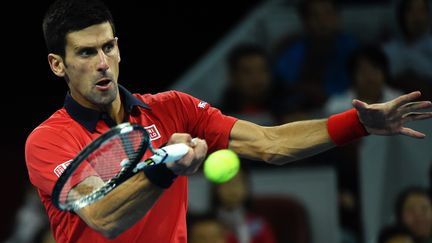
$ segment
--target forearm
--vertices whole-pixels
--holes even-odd
[[[229,147],[243,157],[258,160],[263,160],[272,164],[282,164],[314,155],[331,148],[335,146],[329,136],[327,129],[327,120],[314,120],[294,122],[279,126],[271,127],[262,127],[255,124],[240,120],[234,125],[231,136]]]
[[[78,214],[89,226],[105,235],[107,238],[113,238],[130,227],[142,218],[154,204],[162,193],[163,189],[151,183],[146,177],[144,173],[139,173],[132,177],[116,188],[99,201],[81,209]]]

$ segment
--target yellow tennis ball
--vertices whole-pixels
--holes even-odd
[[[219,150],[210,154],[204,163],[204,175],[211,181],[217,183],[221,183],[225,182],[229,180],[236,175],[240,167],[240,161],[236,153],[231,150],[227,149],[222,149],[224,150]]]

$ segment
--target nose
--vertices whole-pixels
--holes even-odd
[[[99,58],[97,66],[97,71],[102,72],[102,73],[106,71],[109,67],[107,62],[107,58],[106,54],[102,51],[99,51],[98,54],[98,58]]]

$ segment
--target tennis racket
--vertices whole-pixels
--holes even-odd
[[[74,211],[93,203],[102,198],[119,185],[138,172],[146,166],[175,161],[181,159],[188,151],[189,148],[185,143],[169,145],[159,149],[154,149],[151,144],[149,135],[143,127],[137,124],[123,123],[112,128],[89,144],[74,158],[58,179],[53,189],[52,196],[53,203],[58,209],[68,211]],[[149,158],[142,160],[147,148],[154,154]]]

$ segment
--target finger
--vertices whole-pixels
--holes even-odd
[[[190,165],[186,168],[185,173],[189,175],[195,173],[199,168],[203,162],[206,156],[208,148],[206,141],[202,139],[197,138],[193,139],[195,140],[196,146],[193,148],[194,152],[194,158]]]
[[[192,139],[189,145],[190,147],[195,148],[198,144],[199,140],[200,139],[196,137]]]
[[[392,108],[393,110],[398,108],[403,105],[413,101],[421,96],[421,92],[419,91],[414,91],[416,92],[411,92],[411,93],[400,96],[390,101],[391,104],[392,102]]]
[[[357,109],[358,110],[363,110],[367,109],[368,105],[368,104],[362,101],[356,99],[355,98],[352,102],[353,107]]]
[[[410,128],[404,127],[402,127],[399,133],[403,135],[415,138],[417,138],[421,139],[426,137],[426,135],[422,133],[417,131]]]
[[[419,120],[423,120],[427,119],[432,118],[432,112],[409,112],[411,113],[404,114],[402,117],[402,121],[403,123],[413,121]]]
[[[170,138],[167,144],[169,145],[171,144],[180,143],[184,143],[190,146],[190,142],[192,141],[192,138],[190,134],[184,133],[174,133]]]
[[[418,102],[410,102],[400,107],[400,111],[399,109],[400,114],[408,113],[413,112],[422,109],[432,108],[432,102],[428,101],[420,101]]]
[[[206,141],[202,139],[196,138],[195,139],[196,146],[194,147],[195,157],[197,159],[204,159],[207,153],[208,149],[208,147]]]

